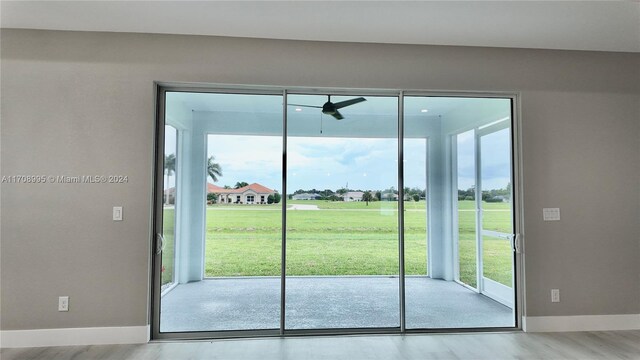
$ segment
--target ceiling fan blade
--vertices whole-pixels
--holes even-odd
[[[322,109],[324,107],[320,106],[305,105],[299,104],[287,104],[290,106],[295,106],[311,108],[318,108]]]
[[[332,116],[338,120],[344,119],[344,118],[336,109],[335,113],[331,114]]]
[[[338,109],[355,104],[365,101],[366,101],[366,99],[362,97],[358,97],[360,98],[356,98],[348,100],[335,103],[334,104],[336,109]]]

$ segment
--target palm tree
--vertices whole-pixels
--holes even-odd
[[[213,161],[215,161],[215,156],[211,156],[208,158],[207,167],[207,171],[208,175],[212,178],[213,182],[217,182],[218,181],[218,177],[222,177],[222,170],[220,164],[219,164]]]
[[[170,179],[171,175],[176,172],[175,171],[176,159],[175,154],[168,154],[170,155],[165,155],[164,164],[165,171],[167,175],[166,182],[166,187],[167,191],[169,189]],[[165,195],[165,205],[169,205],[169,197],[170,193],[168,191]],[[174,198],[175,196],[175,188],[174,186]]]
[[[236,189],[238,189],[249,185],[248,183],[243,181],[244,182],[237,182],[234,187]]]
[[[363,193],[362,200],[365,201],[367,206],[368,206],[370,201],[373,201],[373,194],[370,192],[372,191],[366,191]]]

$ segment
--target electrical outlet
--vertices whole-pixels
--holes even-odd
[[[113,207],[113,221],[122,221],[123,219],[123,208],[120,206],[116,206],[118,207]]]
[[[543,208],[543,220],[546,221],[560,221],[560,209],[558,208]]]
[[[551,302],[556,303],[560,302],[560,290],[558,289],[551,289]]]
[[[60,296],[59,298],[58,307],[58,311],[64,312],[68,312],[69,310],[69,297],[67,296]]]

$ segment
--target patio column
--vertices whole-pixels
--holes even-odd
[[[189,166],[185,182],[184,197],[186,201],[185,206],[181,209],[186,217],[181,217],[183,228],[187,228],[182,234],[182,250],[179,262],[181,266],[181,274],[179,282],[184,283],[203,280],[204,276],[205,227],[206,203],[206,136],[199,121],[194,117],[190,136],[185,136],[184,145],[190,149],[189,158],[184,160]]]

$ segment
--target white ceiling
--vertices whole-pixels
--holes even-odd
[[[168,92],[167,97],[167,106],[176,106],[180,103],[187,111],[210,112],[240,112],[273,113],[280,117],[282,112],[282,95],[248,95],[220,93]],[[448,113],[459,108],[485,105],[489,103],[496,103],[503,104],[507,99],[459,97],[417,96],[406,96],[403,109],[405,116],[437,117]],[[394,96],[372,96],[364,95],[367,101],[341,109],[340,112],[345,114],[362,116],[375,115],[396,116],[398,111],[398,98]],[[292,104],[301,104],[321,107],[328,99],[326,95],[288,94],[287,98],[290,112],[300,109],[295,112],[319,114],[322,110],[313,108],[299,107]],[[361,96],[355,94],[347,96],[332,95],[331,102],[339,102]]]
[[[278,95],[258,95],[217,93],[168,92],[165,106],[168,124],[172,125],[189,123],[179,120],[186,117],[199,121],[205,131],[218,134],[255,135],[277,135],[282,133],[283,97]],[[339,122],[329,115],[322,115],[321,109],[292,105],[297,104],[316,106],[322,106],[327,100],[327,95],[288,94],[287,99],[287,134],[291,136],[313,136],[375,138],[395,138],[397,134],[398,106],[398,96],[376,96],[364,95],[366,101],[342,108],[338,111],[345,117]],[[431,136],[440,136],[441,127],[449,129],[468,129],[478,125],[491,123],[509,116],[511,105],[510,100],[505,98],[489,98],[418,96],[406,96],[404,100],[403,112],[405,137],[412,138],[423,138]],[[358,95],[343,96],[331,95],[331,101],[338,102],[357,97]],[[323,132],[319,132],[322,125]]]
[[[640,52],[640,0],[626,1],[429,1],[200,1],[1,1],[1,28],[14,28],[208,35],[260,38],[330,41],[474,46]]]

